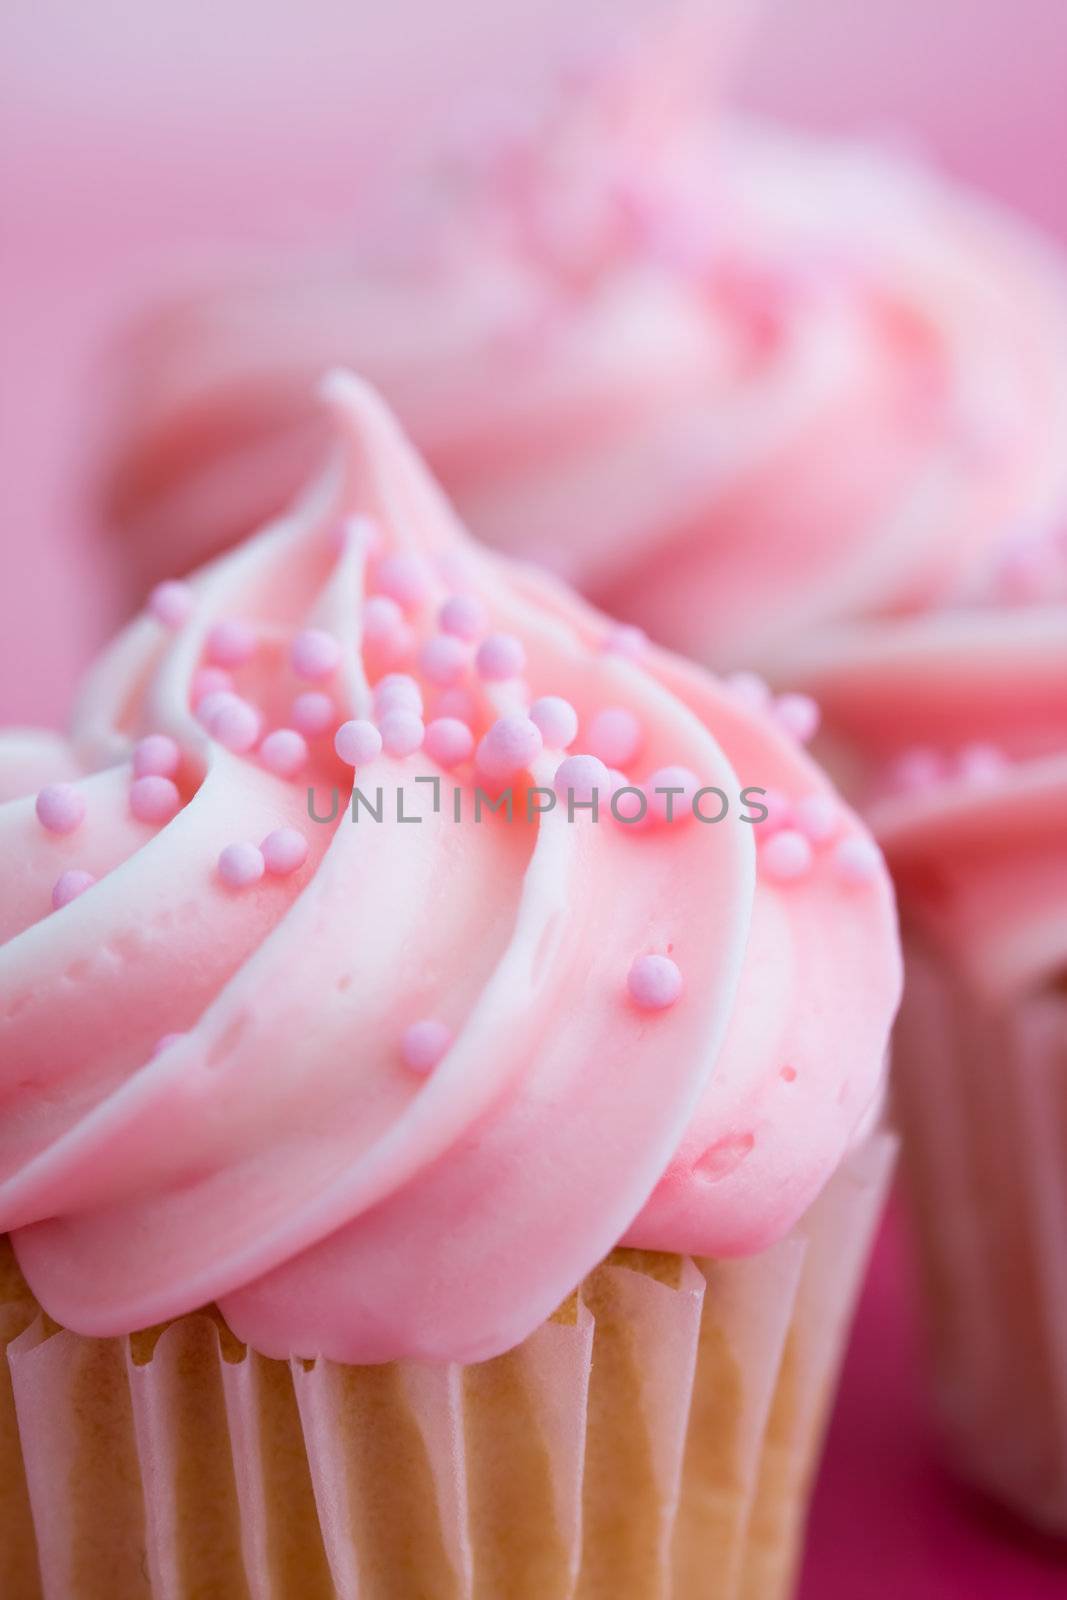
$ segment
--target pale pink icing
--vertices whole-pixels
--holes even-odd
[[[820,698],[833,746],[850,765],[850,787],[867,797],[867,815],[888,856],[908,919],[942,947],[977,992],[1005,1005],[1047,984],[1062,982],[1067,969],[1067,606],[947,609],[917,617],[855,625],[808,649],[804,664],[807,683]]]
[[[202,540],[217,549],[279,503],[315,440],[306,398],[309,376],[339,351],[383,388],[477,535],[562,573],[606,609],[641,623],[664,642],[714,664],[759,662],[788,678],[791,644],[842,619],[903,612],[995,586],[1004,541],[1050,527],[1067,509],[1067,302],[1058,265],[1034,239],[990,208],[888,154],[711,121],[680,95],[656,140],[639,149],[601,105],[605,89],[594,79],[539,136],[460,193],[424,261],[377,271],[371,258],[311,264],[193,297],[147,326],[130,360],[137,372],[129,432],[111,497],[133,563],[190,561]]]
[[[862,885],[846,882],[823,852],[799,881],[780,885],[757,873],[754,829],[736,820],[629,829],[611,821],[451,821],[450,795],[471,799],[470,765],[447,775],[426,755],[375,758],[357,774],[362,790],[402,783],[412,825],[309,821],[305,786],[351,788],[352,772],[332,752],[334,727],[380,713],[382,664],[360,636],[361,597],[383,554],[406,551],[427,561],[432,591],[409,614],[412,652],[451,590],[475,594],[493,631],[516,635],[527,655],[524,681],[469,683],[477,735],[497,716],[558,693],[576,707],[582,728],[607,704],[633,712],[645,739],[631,778],[674,764],[733,795],[750,783],[795,799],[833,791],[776,723],[697,670],[651,649],[638,663],[614,651],[607,622],[533,570],[509,567],[468,543],[386,411],[356,380],[338,375],[328,388],[339,439],[332,471],[292,514],[193,578],[190,616],[171,629],[146,614],[120,637],[88,682],[68,747],[15,734],[0,743],[3,943],[0,947],[0,1226],[13,1230],[19,1262],[48,1312],[81,1333],[113,1335],[218,1299],[234,1330],[270,1355],[322,1353],[343,1360],[487,1357],[523,1339],[619,1239],[674,1251],[757,1251],[787,1230],[826,1181],[881,1089],[885,1040],[900,985],[891,894],[883,869]],[[189,705],[211,627],[223,619],[252,625],[256,650],[233,680],[271,727],[283,726],[303,681],[291,669],[292,640],[313,626],[340,644],[332,729],[309,742],[308,768],[290,780],[208,737]],[[160,827],[129,813],[132,749],[148,733],[176,741],[182,810]],[[215,863],[229,844],[261,841],[285,827],[307,836],[309,860],[244,888],[226,887]],[[637,955],[669,954],[684,978],[676,1003],[652,1014],[631,1002],[626,977]],[[78,775],[86,819],[62,837],[36,820],[32,787]],[[453,1043],[431,1071],[411,1071],[407,1030],[426,1019],[441,1024]],[[98,881],[58,912],[49,912],[51,885],[67,869],[88,870]],[[854,817],[833,801],[838,839],[863,836]],[[549,787],[560,752],[543,752],[529,772]],[[438,815],[419,773],[440,776],[443,806]]]

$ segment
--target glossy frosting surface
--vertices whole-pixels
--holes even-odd
[[[701,1253],[758,1251],[791,1227],[829,1176],[877,1097],[899,978],[891,889],[859,826],[769,707],[627,636],[552,582],[472,546],[374,393],[342,374],[327,385],[336,443],[332,468],[290,515],[162,598],[118,639],[86,685],[69,741],[14,732],[0,741],[4,879],[0,952],[0,1217],[33,1289],[52,1316],[83,1333],[118,1334],[218,1299],[234,1331],[268,1354],[479,1359],[522,1340],[617,1241]],[[429,732],[445,712],[485,744],[487,732],[549,694],[567,698],[579,720],[567,751],[533,740],[510,783],[520,802],[532,782],[551,794],[563,757],[607,747],[603,710],[632,732],[622,775],[646,790],[671,766],[724,793],[734,809],[715,826],[688,817],[636,825],[566,810],[470,813],[480,768],[434,761]],[[355,785],[385,795],[382,822],[349,819],[353,771],[333,750],[333,732],[349,719],[377,724],[387,748],[356,765]],[[748,785],[808,806],[811,841],[740,821],[736,797]],[[675,966],[682,992],[663,1005],[632,971],[648,955]],[[409,1030],[428,1020],[448,1042],[428,1066]],[[456,595],[462,651],[440,645],[441,605]],[[414,692],[424,747],[402,754]],[[304,836],[306,860],[276,842],[283,828]],[[263,743],[295,720],[306,730],[301,742]]]

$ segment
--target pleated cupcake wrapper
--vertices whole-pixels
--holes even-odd
[[[10,1297],[0,1310],[7,1361],[0,1371],[0,1594],[8,1600],[545,1600],[777,1600],[792,1590],[812,1476],[840,1354],[892,1162],[893,1140],[879,1133],[853,1154],[792,1235],[762,1255],[725,1262],[617,1250],[554,1317],[513,1352],[470,1367],[405,1362],[376,1367],[266,1360],[241,1346],[212,1312],[125,1339],[87,1339],[49,1325],[9,1265]]]
[[[935,1399],[947,1442],[960,1472],[1040,1525],[1067,1534],[1067,992],[1048,991],[1001,1010],[984,1006],[934,954],[915,943],[908,952],[908,984],[895,1047],[897,1099],[931,1346]]]

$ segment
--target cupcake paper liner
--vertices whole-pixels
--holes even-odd
[[[895,1044],[896,1093],[927,1320],[935,1400],[945,1437],[958,1471],[1036,1523],[1067,1534],[1067,991],[1050,989],[1005,1007],[985,1003],[933,952],[912,940],[908,952],[908,981]]]
[[[217,1314],[209,1310],[127,1338],[89,1339],[55,1327],[37,1307],[8,1254],[0,1327],[8,1361],[0,1369],[0,1593],[8,1600],[540,1600],[778,1600],[792,1590],[812,1478],[844,1339],[892,1165],[893,1139],[877,1132],[853,1152],[793,1234],[759,1256],[720,1262],[618,1249],[554,1316],[517,1348],[491,1361],[467,1366],[403,1362],[371,1367],[266,1360],[237,1342]]]

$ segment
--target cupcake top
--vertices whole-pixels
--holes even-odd
[[[340,374],[326,388],[336,439],[333,466],[293,512],[186,583],[164,583],[89,678],[69,741],[15,733],[0,741],[0,830],[7,841],[0,968],[4,1151],[0,1211],[30,1285],[51,1315],[83,1334],[116,1335],[217,1300],[235,1332],[271,1356],[321,1354],[347,1361],[487,1358],[526,1337],[617,1242],[705,1254],[757,1252],[789,1229],[830,1175],[878,1097],[899,976],[891,892],[878,852],[797,743],[809,713],[801,696],[764,701],[751,681],[716,682],[593,612],[553,582],[472,546],[373,392]]]
[[[563,89],[558,102],[532,129],[496,138],[443,194],[439,227],[427,226],[416,261],[377,267],[372,252],[195,296],[148,325],[134,349],[135,419],[112,488],[112,510],[142,557],[149,536],[172,556],[189,556],[190,526],[221,545],[269,505],[314,443],[307,380],[328,351],[340,349],[383,388],[478,536],[555,569],[604,607],[701,660],[769,667],[788,680],[792,646],[843,620],[908,612],[997,588],[1019,542],[1041,537],[1067,508],[1067,304],[1057,263],[1021,229],[903,158],[713,119],[685,92],[650,105],[650,71],[600,71]]]
[[[887,852],[908,924],[947,953],[976,993],[1000,1005],[1063,983],[1067,971],[1067,604],[1042,603],[960,608],[852,626],[807,652],[806,683],[820,696],[824,725],[849,766],[850,788],[864,798],[869,822]]]

